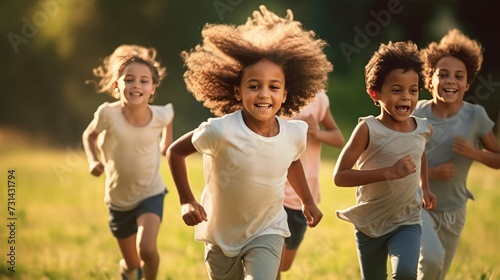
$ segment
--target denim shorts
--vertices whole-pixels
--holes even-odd
[[[166,192],[163,192],[159,194],[148,198],[143,201],[134,209],[127,211],[118,211],[108,208],[109,212],[109,226],[112,233],[114,237],[120,239],[125,238],[137,233],[138,229],[137,222],[137,218],[141,215],[145,213],[153,213],[159,216],[161,221],[163,214],[163,209],[164,199]]]
[[[296,250],[299,246],[303,240],[307,227],[307,222],[302,211],[300,210],[296,210],[284,207],[288,217],[287,220],[289,229],[292,235],[286,238],[285,239],[285,243],[286,249],[291,250]]]

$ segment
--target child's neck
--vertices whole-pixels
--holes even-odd
[[[379,122],[384,126],[392,130],[400,132],[410,132],[416,129],[416,123],[413,117],[409,117],[404,121],[400,121],[396,120],[390,116],[386,116],[380,115],[376,117]]]
[[[279,132],[279,128],[280,129],[278,120],[275,117],[271,120],[265,122],[261,122],[254,120],[252,122],[250,117],[245,116],[244,112],[242,115],[243,119],[244,122],[247,127],[255,133],[264,137],[272,137],[276,136]]]
[[[442,118],[449,118],[457,114],[463,104],[463,102],[447,103],[439,101],[435,101],[432,105],[432,111],[435,116]]]
[[[136,107],[124,105],[123,107],[122,105],[122,112],[127,122],[133,126],[140,127],[146,126],[151,120],[152,118],[152,113],[148,105]]]

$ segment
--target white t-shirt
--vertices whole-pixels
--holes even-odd
[[[195,237],[197,241],[212,243],[220,247],[226,256],[232,257],[238,254],[243,246],[255,237],[267,234],[277,234],[286,237],[290,235],[287,224],[286,213],[283,208],[284,186],[287,179],[287,171],[293,161],[298,160],[306,145],[307,122],[299,121],[287,121],[277,117],[280,129],[278,134],[273,137],[264,137],[253,132],[245,125],[241,111],[237,111],[219,118],[212,118],[200,125],[194,132],[192,139],[193,144],[197,150],[203,154],[205,180],[206,184],[202,195],[201,202],[207,213],[208,221],[197,224]]]
[[[94,114],[94,118],[90,125],[99,133],[98,145],[105,168],[106,179],[105,202],[111,209],[122,211],[134,209],[139,203],[145,199],[163,192],[166,188],[159,171],[161,154],[160,147],[160,142],[162,131],[173,119],[174,115],[173,106],[169,104],[162,106],[148,105],[153,115],[151,120],[145,127],[134,127],[127,122],[122,112],[121,101],[111,103],[106,102],[99,107]]]

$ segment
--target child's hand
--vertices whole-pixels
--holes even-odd
[[[181,213],[183,221],[184,219],[185,224],[189,226],[193,226],[198,224],[204,221],[207,221],[207,215],[203,207],[199,203],[194,200],[192,201],[181,205]]]
[[[433,178],[440,180],[448,180],[452,178],[457,175],[457,172],[453,160],[449,161],[433,168],[436,170],[433,173]]]
[[[407,176],[416,172],[416,165],[411,156],[410,157],[409,155],[404,157],[399,160],[392,166],[395,170],[395,174],[397,178],[403,178]]]
[[[464,157],[474,159],[471,157],[476,150],[476,149],[473,145],[463,138],[459,136],[457,136],[453,144],[452,151]]]
[[[432,192],[428,191],[427,192],[423,192],[423,200],[424,208],[428,210],[432,210],[435,209],[437,200],[437,198]]]
[[[317,206],[317,205],[313,203],[311,204],[305,204],[302,206],[302,210],[305,217],[307,221],[307,225],[312,228],[316,226],[321,220],[323,216],[323,214]]]
[[[315,117],[311,114],[310,114],[303,118],[303,119],[308,125],[308,133],[314,135],[315,132],[319,130],[319,127],[318,122]]]
[[[89,167],[89,172],[94,176],[98,177],[103,173],[104,169],[104,165],[99,161],[95,161],[91,163]]]

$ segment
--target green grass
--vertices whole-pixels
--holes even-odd
[[[103,203],[104,177],[96,178],[88,175],[86,159],[80,149],[68,148],[62,151],[13,149],[0,151],[0,243],[0,279],[117,279],[119,252],[115,241],[109,232],[107,224],[107,211]],[[335,217],[334,211],[354,204],[354,188],[336,188],[330,180],[334,162],[327,159],[322,166],[322,200],[320,207],[325,215],[323,220],[315,229],[309,229],[291,270],[283,275],[282,279],[360,279],[352,226]],[[500,275],[500,255],[498,251],[500,247],[500,206],[500,172],[475,163],[469,177],[469,185],[477,200],[468,205],[468,219],[458,251],[447,279],[498,279]],[[165,200],[164,218],[159,235],[158,244],[161,260],[158,279],[207,279],[203,259],[203,244],[194,241],[194,228],[183,225],[178,198],[165,162],[162,162],[161,171],[170,191]],[[16,171],[16,264],[14,273],[8,271],[9,236],[7,214],[7,177],[9,168]],[[199,197],[203,184],[202,165],[200,156],[192,156],[189,160],[190,178],[195,194]]]

